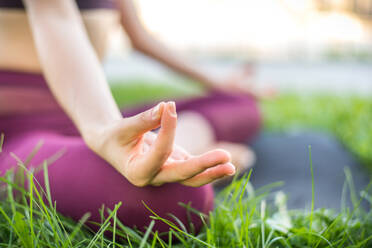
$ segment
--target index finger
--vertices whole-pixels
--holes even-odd
[[[155,175],[159,169],[166,161],[172,152],[173,148],[174,141],[177,122],[177,118],[176,107],[174,102],[168,102],[165,106],[161,119],[161,127],[157,136],[148,153],[143,156],[145,156],[143,162],[146,165],[147,173]]]

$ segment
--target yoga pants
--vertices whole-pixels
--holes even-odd
[[[48,166],[49,179],[52,201],[56,203],[57,211],[78,221],[87,212],[91,213],[90,221],[101,222],[99,210],[103,205],[108,208],[113,209],[116,203],[122,202],[122,206],[118,209],[117,215],[121,222],[130,227],[136,227],[142,231],[151,221],[150,217],[151,213],[145,208],[143,202],[155,212],[162,217],[173,220],[168,213],[173,214],[187,226],[191,221],[198,232],[202,226],[202,222],[197,214],[189,213],[179,203],[189,204],[193,208],[206,214],[213,209],[214,193],[211,185],[195,188],[173,183],[166,184],[159,187],[148,186],[140,188],[132,185],[111,166],[91,151],[86,145],[70,120],[61,110],[30,114],[0,116],[0,132],[5,134],[3,150],[0,154],[0,172],[2,176],[10,168],[17,168],[16,161],[10,154],[11,152],[24,161],[40,141],[43,145],[27,164],[28,168],[41,166],[45,160],[61,153],[62,155]],[[260,114],[255,100],[251,96],[235,94],[209,93],[209,95],[185,100],[176,101],[177,108],[179,115],[184,111],[195,111],[205,117],[214,129],[216,141],[246,142],[252,139],[260,129]],[[0,90],[2,85],[30,85],[24,82],[32,81],[36,86],[43,84],[49,94],[42,76],[26,73],[0,72]],[[139,108],[123,110],[125,116],[133,115],[154,105],[147,105]],[[157,220],[154,229],[160,232],[169,231],[169,226]],[[39,171],[35,175],[36,180],[44,187],[43,171]]]

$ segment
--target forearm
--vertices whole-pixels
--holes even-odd
[[[70,117],[84,137],[96,130],[113,121],[121,118],[120,112],[112,96],[99,61],[89,41],[78,12],[76,8],[75,3],[69,0],[58,1],[46,0],[31,0],[25,2],[35,43],[44,75],[52,92],[62,107]],[[52,7],[50,2],[53,2]]]
[[[167,66],[175,71],[196,81],[200,83],[207,88],[210,89],[216,86],[216,79],[212,77],[202,69],[200,67],[194,66],[192,62],[186,58],[174,51],[168,48],[149,35],[142,43],[134,47],[138,50],[152,58],[153,58]]]
[[[154,59],[161,62],[177,72],[189,77],[199,82],[208,88],[213,88],[216,80],[204,71],[198,67],[193,65],[192,63],[167,47],[162,44],[154,38],[145,30],[138,17],[137,12],[132,0],[118,0],[118,4],[120,7],[121,17],[121,21],[124,28],[129,37],[134,48]]]

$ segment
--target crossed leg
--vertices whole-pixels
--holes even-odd
[[[64,151],[60,158],[48,166],[48,173],[52,200],[56,202],[57,211],[78,221],[87,212],[91,213],[90,221],[101,222],[99,211],[102,205],[113,210],[116,203],[122,202],[122,206],[118,209],[117,216],[122,223],[130,227],[136,227],[142,230],[151,222],[150,213],[144,206],[143,202],[159,215],[170,220],[168,213],[172,213],[187,226],[190,215],[197,232],[201,228],[202,222],[196,214],[189,213],[178,203],[190,204],[194,208],[204,213],[208,213],[213,207],[213,188],[209,185],[198,188],[187,187],[179,184],[168,184],[158,187],[151,186],[140,188],[134,186],[113,168],[90,150],[79,136],[67,136],[52,132],[36,131],[22,134],[15,137],[5,143],[4,150],[0,157],[0,169],[2,173],[15,166],[16,162],[8,152],[12,152],[23,161],[39,142],[43,142],[42,146],[29,163],[30,168],[42,164],[44,160],[54,155],[63,149]],[[157,222],[154,228],[160,232],[168,231],[169,227],[165,223]],[[34,177],[43,187],[44,181],[43,171],[39,171]]]

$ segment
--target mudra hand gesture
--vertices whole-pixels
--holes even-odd
[[[176,107],[174,102],[161,102],[156,107],[132,117],[128,118],[124,118],[104,128],[101,133],[100,139],[88,145],[97,153],[114,167],[133,184],[140,187],[150,185],[158,186],[166,183],[177,182],[189,186],[198,187],[211,182],[215,180],[235,173],[235,168],[230,162],[230,157],[229,153],[221,149],[213,150],[198,156],[194,156],[174,144],[175,133],[177,121]],[[150,131],[160,126],[158,134]]]

